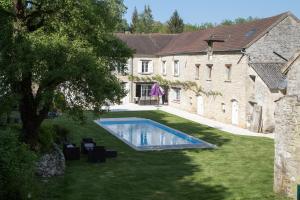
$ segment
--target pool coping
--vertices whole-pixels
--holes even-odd
[[[101,118],[93,121],[95,122],[95,123],[104,129],[108,132],[122,141],[129,146],[137,151],[153,151],[170,150],[174,150],[193,149],[213,149],[217,148],[217,146],[213,144],[207,142],[203,140],[190,135],[178,130],[165,125],[150,119],[144,118],[130,117],[126,117],[128,118]],[[201,142],[201,144],[188,144],[174,145],[154,146],[137,147],[123,138],[119,136],[112,130],[106,127],[101,125],[101,122],[110,121],[140,121],[138,120],[145,121],[150,121],[155,124],[157,124],[166,128],[177,132],[187,137]]]

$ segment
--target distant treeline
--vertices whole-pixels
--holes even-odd
[[[239,24],[254,21],[258,19],[258,18],[251,17],[245,18],[240,17],[233,20],[226,19],[222,21],[222,22],[218,24],[209,22],[200,24],[194,24],[184,23],[183,19],[180,16],[177,10],[174,11],[172,15],[168,21],[164,23],[157,21],[155,21],[153,16],[152,11],[149,5],[146,5],[143,12],[139,13],[136,6],[132,14],[131,21],[129,24],[124,18],[120,24],[117,29],[118,32],[123,32],[128,31],[132,33],[178,33],[192,31],[201,30],[211,28],[218,26]]]

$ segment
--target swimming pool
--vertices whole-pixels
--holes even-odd
[[[102,118],[104,119],[96,120],[95,122],[109,132],[130,146],[136,150],[140,151],[153,150],[174,149],[197,148],[215,148],[215,146],[202,140],[196,138],[186,134],[180,131],[176,130],[152,120],[141,118]]]

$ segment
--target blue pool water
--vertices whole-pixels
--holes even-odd
[[[161,124],[157,122],[148,119],[138,118],[105,118],[107,119],[96,120],[96,123],[121,140],[133,148],[137,150],[153,150],[172,149],[195,148],[214,148],[215,146],[204,141],[193,137],[188,135],[184,133]]]

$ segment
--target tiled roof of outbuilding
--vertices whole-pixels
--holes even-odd
[[[264,82],[267,85],[270,90],[276,90],[280,88],[281,88],[281,84],[283,83],[285,79],[285,75],[283,75],[282,70],[282,69],[285,65],[285,63],[250,63],[250,65]]]

